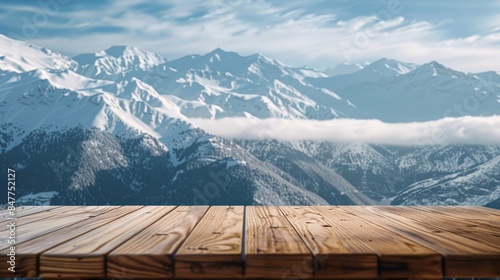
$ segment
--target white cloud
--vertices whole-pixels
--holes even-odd
[[[341,10],[332,9],[325,11],[320,9],[306,8],[307,4],[291,1],[270,2],[261,0],[247,1],[171,1],[172,8],[161,10],[160,16],[132,8],[138,1],[121,1],[113,2],[112,6],[97,13],[89,10],[83,11],[77,10],[61,15],[69,20],[68,26],[59,26],[59,28],[69,28],[89,23],[91,27],[113,26],[125,28],[128,32],[107,34],[86,33],[70,38],[64,35],[30,40],[38,44],[72,54],[95,51],[117,44],[133,45],[153,51],[172,59],[188,54],[199,53],[206,53],[218,47],[247,55],[259,52],[293,66],[307,65],[312,67],[323,68],[345,62],[356,62],[373,61],[383,57],[387,57],[409,62],[424,63],[434,60],[461,71],[472,72],[499,70],[500,58],[498,51],[500,43],[494,29],[498,24],[498,19],[484,30],[485,34],[471,34],[462,38],[449,36],[448,28],[452,28],[454,22],[448,18],[445,25],[442,20],[436,23],[430,23],[418,18],[411,18],[385,8],[370,15],[353,15],[351,19],[340,21]],[[347,59],[341,48],[342,44],[354,47],[352,55]],[[180,18],[194,15],[197,11],[202,11],[202,15],[186,19]],[[405,3],[401,1],[401,11],[406,10]]]
[[[407,146],[424,145],[459,144],[500,145],[500,115],[490,117],[474,117],[444,118],[436,121],[403,123],[387,123],[377,120],[340,119],[323,121],[309,120],[270,119],[225,118],[216,120],[200,119],[191,119],[192,122],[209,133],[230,139],[275,139],[285,141],[298,141],[305,140],[326,141],[342,143],[362,143],[400,145]]]

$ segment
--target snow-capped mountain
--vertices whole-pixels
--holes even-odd
[[[299,204],[353,203],[348,198],[334,197],[325,199],[304,187],[303,183],[276,167],[258,159],[245,150],[233,143],[208,134],[190,123],[178,106],[170,101],[171,97],[157,92],[155,88],[135,77],[128,78],[124,74],[120,79],[112,80],[81,75],[69,69],[39,68],[35,66],[26,67],[26,71],[6,71],[0,77],[2,94],[0,104],[2,151],[1,156],[2,167],[11,166],[24,175],[22,181],[24,187],[19,194],[26,203],[49,200],[53,203],[74,204],[112,203],[201,204]],[[148,68],[131,66],[119,74],[144,72]],[[232,183],[215,185],[220,176]],[[331,192],[338,192],[330,182]],[[135,57],[126,57],[133,61],[141,61]],[[33,46],[34,52],[40,48]]]
[[[306,82],[307,78],[326,77],[321,72],[306,68],[291,68],[278,61],[271,59],[259,54],[248,56],[241,56],[236,53],[217,49],[205,55],[190,55],[158,66],[143,79],[161,94],[170,96],[170,100],[178,105],[185,116],[200,118],[245,117],[267,118],[272,117],[326,119],[347,116],[349,111],[353,109],[349,101],[341,98],[331,90],[315,87]]]
[[[370,63],[366,62],[362,64],[358,63],[348,64],[350,63],[342,63],[338,65],[333,68],[326,68],[323,72],[330,77],[349,74],[352,74],[362,69],[368,65]]]
[[[11,72],[17,72],[17,73],[39,69],[58,69],[62,70],[69,69],[74,69],[77,67],[77,63],[68,57],[67,57],[48,49],[30,44],[30,43],[14,40],[5,36],[0,34],[0,73],[4,71]]]
[[[348,181],[364,194],[381,203],[442,205],[452,204],[453,200],[446,200],[451,197],[445,195],[433,196],[433,189],[429,187],[429,182],[434,182],[433,187],[438,189],[442,187],[443,178],[456,177],[456,174],[465,174],[488,162],[493,169],[499,167],[494,159],[500,155],[500,146],[449,145],[405,147],[358,144],[335,144],[323,142],[302,141],[288,144],[329,167]],[[497,180],[489,180],[485,191],[477,191],[483,188],[483,184],[478,179],[474,182],[468,181],[474,177],[467,177],[462,182],[466,187],[461,188],[457,196],[461,204],[484,205],[500,198],[493,190],[499,185]],[[417,193],[423,193],[418,199],[409,195]],[[490,196],[487,190],[493,191]],[[483,171],[477,171],[478,176]],[[478,203],[472,203],[475,198]],[[411,191],[407,189],[411,186]]]
[[[359,65],[359,70],[341,75],[330,75],[330,78],[320,79],[318,83],[313,83],[324,86],[329,88],[333,85],[339,84],[341,86],[360,84],[371,82],[376,82],[385,79],[383,78],[397,77],[408,73],[419,67],[417,64],[401,62],[391,59],[383,58],[365,66]]]
[[[385,60],[380,60],[353,74],[327,78],[320,78],[310,82],[316,86],[328,88],[352,102],[358,110],[352,116],[363,118],[374,118],[389,122],[403,122],[436,120],[444,117],[473,116],[490,116],[500,113],[500,104],[499,100],[500,92],[500,76],[498,72],[474,73],[463,73],[446,67],[436,62],[431,62],[417,67],[392,61],[389,65]]]
[[[308,141],[289,143],[268,140],[254,141],[227,140],[207,133],[192,123],[191,118],[213,119],[227,117],[266,118],[272,117],[322,120],[336,118],[374,118],[395,122],[438,119],[444,115],[494,115],[500,112],[500,76],[499,72],[464,73],[450,69],[436,62],[418,65],[387,59],[381,59],[355,72],[329,77],[323,72],[304,67],[295,68],[259,54],[245,56],[219,49],[204,55],[190,55],[170,61],[154,53],[128,46],[117,46],[98,53],[79,55],[72,59],[47,49],[0,36],[0,168],[15,167],[23,186],[19,193],[25,203],[108,204],[363,204],[385,203],[408,204],[495,204],[500,198],[497,169],[500,148],[495,146],[466,146],[398,147],[352,143],[340,144]],[[439,190],[439,196],[430,198],[432,190]]]
[[[103,51],[92,53],[78,55],[73,58],[79,65],[77,72],[85,76],[102,79],[115,79],[124,74],[135,71],[148,71],[157,65],[165,63],[167,60],[160,55],[134,47],[124,46],[113,46]]]
[[[497,156],[490,160],[468,169],[439,177],[435,177],[420,181],[411,185],[407,188],[401,191],[393,198],[393,202],[397,204],[414,205],[428,204],[435,205],[486,205],[494,202],[498,203],[500,196],[500,156]]]

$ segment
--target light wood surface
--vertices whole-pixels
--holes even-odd
[[[41,253],[81,235],[85,233],[107,224],[125,215],[144,207],[142,206],[126,206],[113,208],[99,216],[93,217],[49,233],[30,240],[20,244],[16,249],[17,258],[16,259],[16,272],[10,275],[12,276],[25,278],[36,277],[38,276],[38,257]],[[0,250],[0,271],[7,270],[7,254],[9,253],[9,249]]]
[[[16,218],[18,218],[22,217],[41,212],[51,211],[53,209],[59,208],[62,206],[19,206],[21,207],[16,207],[14,213]],[[9,210],[5,209],[0,211],[0,218],[3,219],[10,217],[12,217]]]
[[[284,206],[279,207],[291,224],[314,254],[314,258],[316,262],[314,268],[315,278],[370,278],[377,277],[378,273],[378,260],[377,253],[363,242],[361,240],[355,239],[349,231],[333,222],[329,219],[321,214],[318,210],[312,207]]]
[[[232,278],[241,276],[243,267],[242,254],[243,226],[244,210],[244,206],[213,206],[207,212],[188,237],[175,256],[175,273],[176,277],[217,278]]]
[[[350,232],[353,238],[359,240],[376,251],[379,256],[379,275],[383,277],[417,277],[428,278],[439,277],[442,273],[442,257],[437,252],[401,235],[380,226],[345,210],[350,207],[316,207],[320,213]]]
[[[461,208],[453,207],[414,207],[409,208],[426,212],[431,213],[431,216],[438,215],[444,219],[448,220],[448,217],[455,220],[457,219],[463,221],[472,223],[471,227],[485,227],[489,229],[493,229],[500,232],[500,217],[491,213],[495,212],[486,211],[482,211],[482,209],[477,209],[481,207],[459,207]]]
[[[418,218],[419,212],[415,209],[409,209],[401,207],[351,207],[348,211],[352,212],[371,220],[378,224],[408,237],[432,249],[437,251],[443,256],[444,262],[444,275],[451,277],[492,277],[500,275],[500,249],[492,246],[488,243],[484,243],[478,240],[474,240],[464,236],[459,232],[454,231],[452,226],[447,230],[447,222],[442,219],[437,227],[434,221],[439,218],[437,215],[432,218],[423,215]],[[408,216],[414,216],[410,219]]]
[[[45,220],[45,219],[36,221],[16,228],[16,243],[18,244],[35,238],[47,234],[51,232],[79,222],[99,215],[116,208],[116,206],[91,206],[73,210],[68,215],[68,212],[62,213],[50,219]],[[7,241],[8,235],[3,233],[0,237],[0,250],[10,247]]]
[[[500,221],[496,222],[492,220],[488,222],[476,219],[475,220],[465,215],[458,213],[443,213],[442,211],[429,209],[412,209],[409,211],[399,211],[402,209],[397,209],[400,215],[416,220],[418,222],[424,222],[428,225],[433,227],[438,230],[447,231],[476,241],[482,244],[492,246],[500,250]]]
[[[78,209],[82,210],[83,206],[69,206],[67,207],[50,208],[45,211],[40,212],[36,212],[20,217],[16,217],[15,222],[16,220],[16,228],[33,222],[51,218],[62,213],[78,211]],[[10,221],[6,220],[0,222],[0,231],[4,231],[8,230],[7,224],[8,225]],[[34,211],[35,209],[31,210]]]
[[[208,206],[180,206],[141,232],[130,239],[108,254],[107,259],[107,274],[109,277],[124,278],[160,278],[173,276],[173,255],[191,232],[196,225],[201,219],[208,209]]]
[[[53,248],[41,254],[40,259],[40,276],[50,278],[75,278],[105,277],[105,256],[114,249],[148,226],[156,221],[174,209],[176,207],[170,206],[146,206],[138,210],[104,225]]]
[[[452,278],[500,278],[500,210],[477,207],[414,206],[408,207],[380,206],[130,206],[101,206],[63,207],[25,207],[17,212],[21,216],[16,219],[16,273],[8,271],[9,248],[7,242],[9,230],[0,230],[0,278],[27,277],[42,277],[46,279],[80,279],[84,278],[129,279],[440,279],[445,276]],[[7,225],[5,217],[0,220],[0,225]]]
[[[313,274],[313,258],[310,251],[290,223],[277,206],[250,206],[246,208],[246,227],[245,256],[246,262],[245,273],[247,277],[291,278],[310,278]]]

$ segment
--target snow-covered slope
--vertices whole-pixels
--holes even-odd
[[[352,74],[362,69],[368,65],[370,64],[367,62],[362,64],[356,63],[351,64],[347,63],[342,63],[338,65],[333,68],[326,68],[323,72],[329,76],[330,77],[349,74]]]
[[[427,179],[413,184],[406,189],[398,193],[392,200],[393,204],[416,205],[485,205],[500,199],[500,155],[486,162],[469,169],[440,177]]]
[[[400,176],[400,171],[397,165],[394,161],[388,154],[388,152],[370,145],[360,143],[338,144],[322,142],[303,141],[305,142],[295,142],[289,144],[294,148],[316,159],[342,176],[364,194],[373,199],[379,201],[392,195],[397,188],[396,184]]]
[[[374,62],[363,67],[358,71],[352,71],[351,73],[347,73],[343,75],[339,75],[331,76],[330,78],[322,79],[313,83],[314,84],[329,88],[334,87],[342,87],[384,80],[391,77],[397,77],[408,73],[418,68],[418,65],[410,63],[401,62],[393,59],[382,58]]]
[[[445,116],[500,114],[500,73],[494,71],[474,74],[455,71],[434,61],[420,66],[384,58],[352,73],[328,77],[325,73],[308,68],[294,68],[259,54],[244,56],[218,49],[204,55],[191,55],[171,61],[149,52],[132,47],[118,46],[96,53],[76,56],[74,60],[47,49],[0,36],[0,162],[25,171],[25,200],[74,204],[89,203],[133,203],[138,195],[141,203],[203,203],[212,190],[204,188],[214,182],[213,174],[226,174],[231,181],[230,186],[219,187],[220,195],[207,198],[211,204],[263,204],[388,203],[401,203],[460,204],[471,203],[481,205],[498,202],[497,158],[500,154],[500,147],[471,146],[393,147],[352,143],[336,144],[321,142],[282,143],[274,141],[229,141],[209,134],[190,123],[190,118],[220,118],[224,117],[329,119],[342,117],[371,118],[398,122],[436,119]],[[63,179],[46,176],[65,165]],[[435,199],[430,196],[435,189],[439,194]]]
[[[363,118],[374,118],[390,122],[405,122],[434,120],[449,116],[464,116],[468,115],[477,116],[495,115],[500,113],[500,104],[498,96],[500,96],[500,75],[496,72],[478,73],[480,74],[463,73],[446,67],[436,62],[431,62],[413,69],[407,65],[394,62],[388,64],[378,61],[353,74],[315,80],[310,82],[317,86],[329,88],[345,98],[349,99],[358,109],[354,115]],[[381,63],[387,67],[381,67]]]
[[[12,39],[0,34],[0,74],[2,71],[15,72],[23,72],[38,69],[58,69],[62,70],[69,69],[76,69],[77,63],[71,59],[51,50],[24,42],[15,40]]]
[[[364,75],[362,76],[368,77],[372,76],[374,77],[379,76],[392,77],[406,74],[418,68],[418,65],[412,63],[408,63],[402,62],[392,59],[383,58],[376,61],[364,67],[362,72],[356,74],[359,76]]]
[[[124,46],[114,46],[102,51],[95,53],[83,54],[75,56],[74,59],[79,65],[77,72],[83,75],[90,77],[104,79],[115,79],[124,74],[135,71],[141,72],[150,70],[155,66],[166,62],[167,60],[160,55],[134,47]]]
[[[314,79],[326,76],[321,72],[306,68],[291,68],[278,61],[271,59],[259,54],[248,56],[241,56],[236,53],[217,49],[205,55],[191,55],[158,66],[143,79],[151,85],[162,95],[170,95],[171,100],[181,107],[182,113],[189,117],[213,118],[230,117],[250,117],[265,118],[272,117],[326,119],[347,116],[353,108],[347,100],[343,99],[331,90],[315,87],[308,83],[305,79]]]
[[[296,179],[298,185],[319,195],[330,203],[341,204],[349,203],[350,200],[356,204],[375,204],[375,201],[366,196],[365,193],[356,188],[331,168],[323,164],[318,160],[296,149],[288,143],[282,143],[275,140],[270,140],[252,141],[248,140],[246,141],[240,141],[239,144],[249,151],[255,156],[263,161],[271,163]]]
[[[296,179],[273,165],[259,160],[243,149],[232,143],[209,134],[191,124],[177,105],[170,101],[175,95],[160,95],[155,88],[135,76],[143,73],[161,61],[152,56],[141,57],[134,48],[110,48],[105,55],[114,57],[117,61],[107,58],[97,63],[98,69],[103,61],[119,63],[103,72],[104,78],[98,74],[85,76],[66,68],[40,64],[37,60],[29,61],[14,71],[5,71],[0,74],[0,142],[2,167],[11,166],[26,174],[21,193],[27,202],[42,203],[83,204],[109,203],[116,204],[130,203],[205,204],[281,204],[327,204],[326,200],[301,186]],[[223,186],[219,196],[212,197],[206,186],[214,182],[213,176],[223,173],[232,184]],[[316,74],[301,68],[304,77],[312,77]],[[107,78],[116,73],[119,78],[112,80]]]
[[[4,75],[4,81],[0,86],[1,93],[0,98],[0,117],[4,123],[15,124],[17,131],[23,131],[7,148],[11,148],[33,130],[41,128],[52,131],[82,125],[86,127],[94,127],[117,134],[124,133],[145,133],[160,138],[167,146],[171,140],[177,139],[178,125],[185,129],[190,129],[194,127],[187,122],[177,106],[159,95],[154,89],[135,79],[129,82],[116,85],[108,81],[88,79],[69,70],[34,70],[27,72]]]

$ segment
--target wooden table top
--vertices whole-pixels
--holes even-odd
[[[289,279],[360,279],[413,278],[440,279],[444,277],[500,277],[500,210],[479,207],[316,206],[84,206],[30,206],[17,208],[15,220],[11,220],[7,210],[0,211],[0,277],[87,278],[206,278]],[[8,271],[11,248],[8,240],[11,222],[15,221],[15,272]]]

